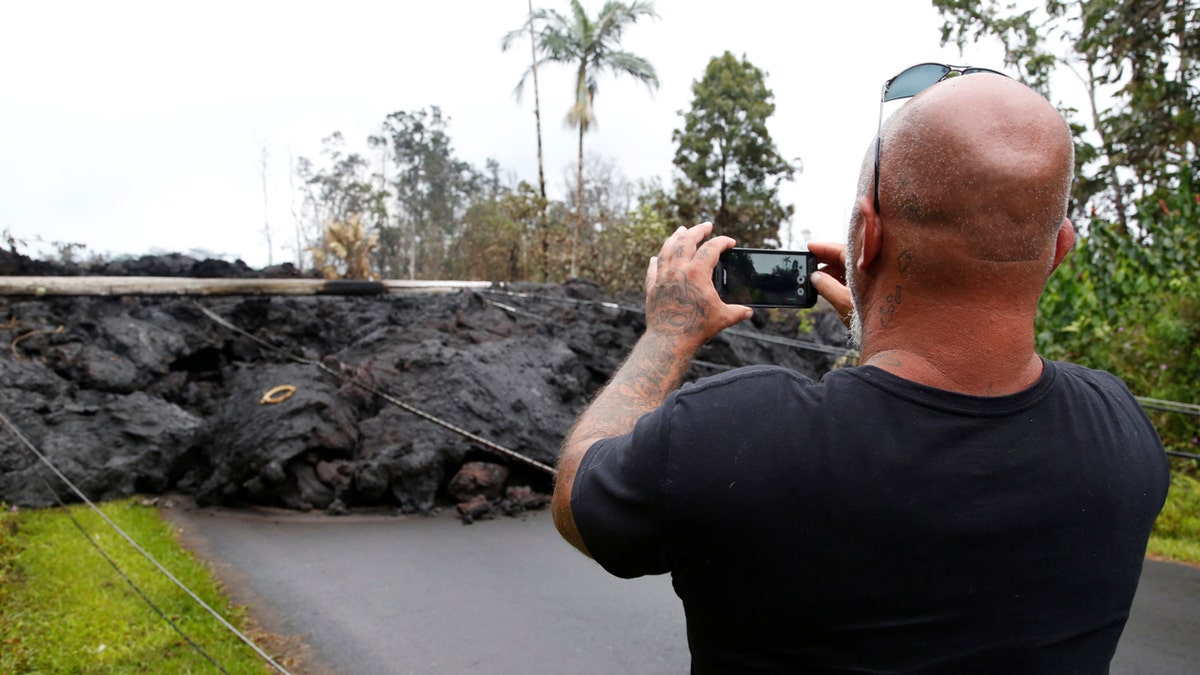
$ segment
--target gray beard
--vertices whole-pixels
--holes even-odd
[[[852,299],[852,306],[849,316],[849,326],[845,338],[850,347],[861,352],[863,332],[862,318],[858,310],[859,299],[857,294],[855,277],[857,270],[851,267],[846,270],[846,284]],[[853,246],[853,236],[851,236],[848,246]],[[850,232],[853,233],[853,227]]]
[[[845,336],[846,341],[851,348],[861,352],[862,346],[862,335],[863,329],[861,316],[856,308],[852,308],[849,317],[850,324]]]

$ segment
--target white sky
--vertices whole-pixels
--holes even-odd
[[[202,251],[239,258],[258,268],[269,260],[263,220],[273,229],[275,263],[295,259],[287,166],[292,155],[319,159],[321,139],[340,129],[350,151],[367,151],[366,139],[390,112],[441,105],[457,155],[482,170],[491,157],[516,178],[537,183],[532,87],[518,103],[511,92],[530,60],[527,41],[501,53],[499,38],[525,20],[526,0],[267,2],[68,1],[64,2],[7,2],[0,10],[0,226],[36,250],[38,242],[78,242],[104,255]],[[1002,68],[1000,49],[989,43],[960,56],[955,46],[938,47],[940,19],[928,0],[768,1],[658,0],[659,21],[643,21],[627,31],[624,46],[654,63],[662,86],[654,95],[630,79],[602,78],[595,103],[598,127],[585,138],[585,150],[614,162],[628,180],[659,176],[669,185],[674,149],[670,136],[691,104],[691,87],[711,58],[728,50],[766,71],[778,107],[769,128],[782,155],[802,158],[805,171],[783,189],[784,202],[796,204],[795,243],[806,228],[814,239],[842,240],[861,159],[876,129],[880,84],[909,65],[929,60]],[[548,191],[560,198],[576,155],[576,133],[561,124],[573,94],[569,67],[540,70]],[[268,148],[268,211],[264,212],[259,154]],[[535,0],[534,5],[568,11],[567,0]],[[602,2],[584,0],[593,15]]]

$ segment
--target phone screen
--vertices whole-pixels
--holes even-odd
[[[728,304],[738,304],[756,307],[790,307],[809,308],[816,304],[817,297],[809,279],[817,267],[817,261],[812,253],[805,251],[784,251],[768,249],[748,249],[735,247],[722,253],[718,264],[714,271],[714,285],[721,299]]]

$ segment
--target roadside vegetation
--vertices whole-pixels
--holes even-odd
[[[1070,74],[1087,95],[1081,110],[1059,103],[1075,133],[1077,168],[1069,214],[1078,231],[1076,248],[1050,279],[1038,310],[1037,347],[1043,355],[1113,372],[1140,398],[1172,458],[1171,489],[1150,544],[1150,553],[1200,564],[1200,395],[1200,198],[1195,181],[1200,172],[1200,43],[1190,37],[1200,32],[1200,15],[1191,3],[1148,3],[1087,0],[1036,2],[933,0],[945,20],[942,38],[960,44],[983,40],[1003,44],[1007,69],[1054,101],[1062,101],[1053,74]]]
[[[210,673],[218,670],[160,617],[98,553],[62,509],[13,511],[5,506],[0,513],[0,673]],[[262,674],[276,671],[161,573],[86,506],[74,506],[70,512],[132,581],[197,644],[229,673]],[[153,507],[143,506],[135,499],[127,499],[100,505],[103,511],[177,578],[245,634],[248,623],[244,608],[231,606],[211,572],[178,544],[173,529]],[[250,634],[260,646],[267,635]]]

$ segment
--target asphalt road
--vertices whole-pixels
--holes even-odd
[[[464,527],[453,514],[424,518],[304,516],[285,512],[202,510],[180,507],[167,512],[184,531],[185,542],[213,564],[239,603],[248,605],[268,630],[304,639],[313,654],[298,673],[434,675],[468,673],[509,674],[571,673],[581,675],[687,673],[689,664],[682,610],[666,576],[627,581],[614,578],[560,540],[546,512],[530,513],[523,519],[501,518]],[[1200,670],[1200,569],[1147,561],[1130,619],[1112,667],[1113,675],[1193,675]]]

